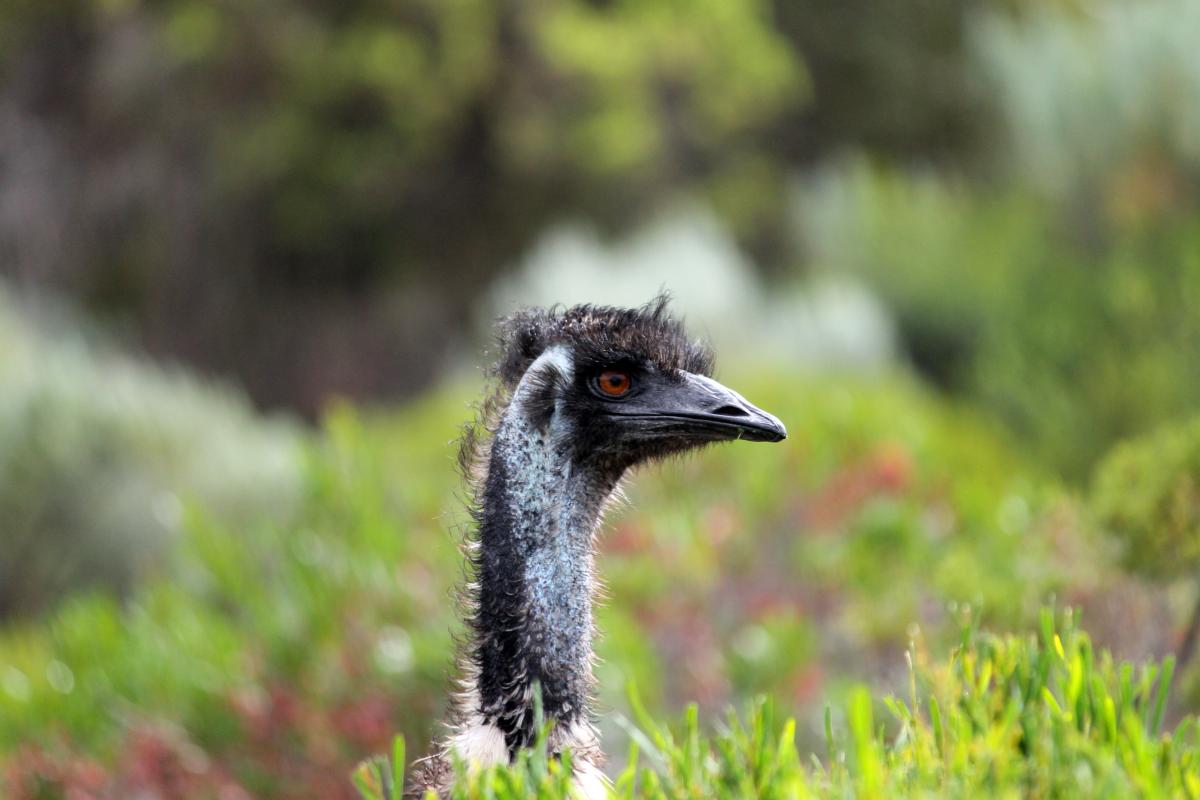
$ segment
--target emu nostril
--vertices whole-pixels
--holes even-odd
[[[749,416],[748,412],[745,410],[736,406],[730,405],[725,405],[716,409],[712,412],[713,414],[733,417],[745,417]]]

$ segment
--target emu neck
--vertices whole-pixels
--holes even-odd
[[[573,464],[564,440],[549,423],[540,426],[515,407],[509,407],[494,438],[484,490],[480,536],[478,605],[475,619],[477,684],[483,717],[502,731],[510,753],[531,743],[535,735],[534,712],[535,686],[540,688],[545,716],[562,725],[584,719],[591,685],[592,593],[593,539],[604,503],[616,483]]]

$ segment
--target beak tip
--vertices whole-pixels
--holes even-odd
[[[773,415],[768,414],[764,412],[764,416],[768,419],[773,435],[768,441],[776,443],[786,440],[788,436],[786,426],[778,418]]]
[[[758,424],[745,428],[739,438],[744,438],[749,441],[777,443],[787,439],[787,431],[784,425],[776,418],[764,414],[765,419]]]

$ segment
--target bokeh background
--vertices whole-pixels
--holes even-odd
[[[731,446],[636,476],[601,545],[611,598],[601,612],[600,727],[618,753],[631,685],[652,710],[673,714],[693,700],[706,720],[763,692],[799,718],[799,739],[818,748],[823,711],[855,680],[886,689],[905,681],[905,649],[914,641],[949,647],[967,617],[997,629],[1025,629],[1045,603],[1083,608],[1083,627],[1123,658],[1179,653],[1184,667],[1172,714],[1200,708],[1200,671],[1186,667],[1195,642],[1200,532],[1200,6],[1192,0],[219,0],[7,0],[0,10],[0,784],[12,798],[350,798],[349,768],[402,732],[420,753],[445,707],[464,526],[452,441],[482,388],[491,320],[521,305],[585,301],[640,304],[665,287],[692,326],[717,344],[721,377],[785,420],[792,436],[780,447]]]

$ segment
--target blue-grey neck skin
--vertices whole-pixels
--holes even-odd
[[[560,362],[532,366],[531,371],[548,371],[520,384],[494,435],[482,496],[478,559],[478,595],[473,626],[475,634],[473,653],[481,717],[500,728],[511,754],[534,740],[534,692],[540,687],[545,717],[566,725],[585,718],[592,681],[592,647],[593,540],[604,506],[619,476],[581,467],[573,461],[570,433],[561,415],[533,413],[537,403],[528,402],[531,392],[545,390],[546,380],[570,365]]]

